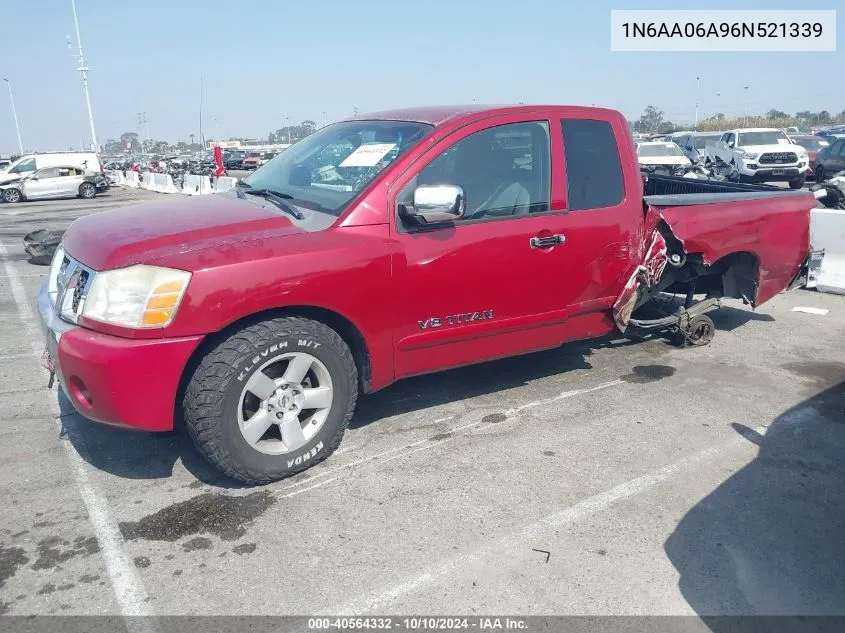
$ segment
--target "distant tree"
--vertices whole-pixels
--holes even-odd
[[[103,147],[105,152],[109,154],[117,154],[123,152],[123,146],[121,142],[115,139],[107,139],[105,142]]]
[[[676,126],[670,121],[664,121],[659,124],[656,131],[660,134],[671,134],[676,130]]]
[[[137,150],[141,148],[141,144],[139,135],[134,132],[124,132],[120,137],[120,141],[121,145],[124,149]]]
[[[775,109],[770,109],[766,114],[767,118],[774,119],[789,118],[789,115],[785,112]]]
[[[839,121],[845,121],[845,109],[843,109],[840,113],[836,115],[836,119]]]
[[[818,121],[821,122],[825,123],[830,122],[831,118],[831,116],[829,112],[825,110],[822,110],[822,111],[818,113]]]
[[[659,125],[663,120],[663,111],[651,105],[648,105],[639,120],[640,126],[639,132],[652,132],[658,129]]]
[[[809,120],[816,119],[818,115],[816,112],[808,111],[810,110],[801,111],[796,113],[796,117],[800,119],[804,119]]]

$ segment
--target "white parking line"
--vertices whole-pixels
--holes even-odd
[[[148,595],[124,547],[124,542],[116,522],[111,514],[108,502],[89,477],[87,465],[70,441],[62,441],[63,445],[68,456],[79,491],[101,550],[121,613],[125,618],[127,629],[133,633],[151,633],[158,630],[158,624],[148,617],[138,618],[132,616],[152,616],[153,612],[148,603]],[[15,267],[9,258],[6,246],[0,242],[0,255],[7,273],[13,298],[17,306],[20,319],[26,330],[32,349],[32,355],[39,365],[43,347],[40,329]],[[60,426],[63,422],[68,433],[75,434],[75,426],[72,418],[58,419],[60,412],[57,400],[49,396],[50,406]]]
[[[464,571],[471,565],[480,561],[500,559],[503,552],[522,546],[525,542],[538,540],[541,536],[578,522],[604,510],[615,503],[634,497],[652,488],[693,465],[712,458],[725,449],[748,441],[740,437],[718,447],[711,447],[656,470],[589,497],[526,526],[519,531],[467,553],[444,560],[418,573],[410,575],[392,585],[364,595],[338,606],[322,610],[322,612],[345,616],[370,612],[433,583]],[[766,433],[768,426],[761,426],[754,430],[762,435]]]
[[[357,460],[330,470],[322,472],[303,480],[278,489],[277,493],[309,484],[313,484],[279,496],[280,499],[289,498],[320,487],[330,483],[348,478],[353,470],[363,470],[409,456],[418,452],[439,447],[448,442],[471,433],[487,423],[483,419],[462,425],[443,432],[440,440],[424,439]],[[499,422],[500,423],[513,419],[522,412],[531,408],[623,384],[623,380],[616,380],[588,388],[567,391],[550,398],[533,401],[507,411],[506,417]],[[315,483],[315,479],[332,474],[337,472],[343,472],[343,474]],[[434,420],[434,424],[454,419],[454,416]]]

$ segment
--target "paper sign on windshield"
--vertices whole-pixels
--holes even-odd
[[[389,152],[397,145],[394,143],[382,143],[380,144],[370,144],[362,145],[357,148],[338,165],[341,167],[370,167],[374,166]]]

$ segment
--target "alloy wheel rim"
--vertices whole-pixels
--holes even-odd
[[[283,455],[299,449],[310,441],[320,430],[328,417],[333,401],[333,386],[328,369],[318,358],[303,352],[293,352],[274,356],[251,374],[241,392],[238,404],[238,426],[243,438],[249,446],[258,451],[270,455]]]

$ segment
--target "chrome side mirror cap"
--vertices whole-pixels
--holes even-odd
[[[451,222],[462,219],[465,213],[465,195],[462,187],[455,185],[423,185],[416,188],[414,192],[413,209],[413,215],[426,223],[438,223]]]

